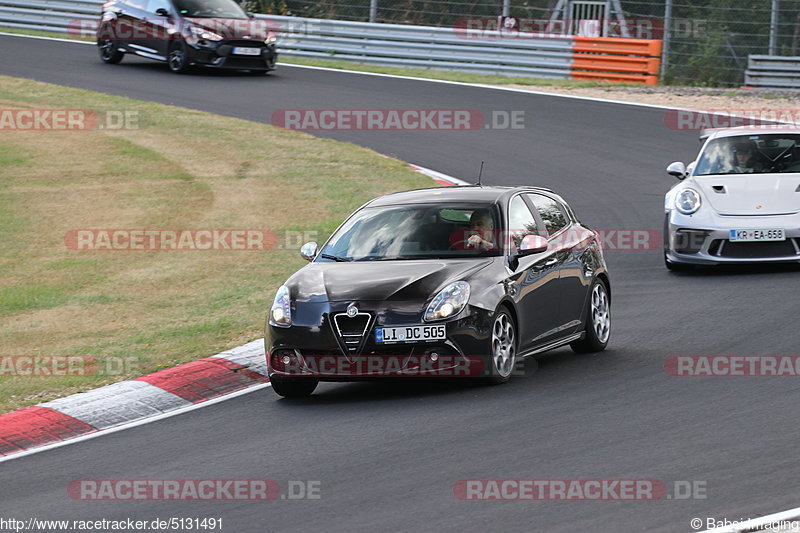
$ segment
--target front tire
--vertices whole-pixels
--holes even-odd
[[[117,43],[109,38],[104,38],[99,40],[98,41],[98,49],[101,60],[105,63],[110,64],[117,64],[121,62],[124,56],[124,53],[119,51]]]
[[[186,50],[186,45],[181,41],[173,41],[170,45],[167,60],[168,65],[170,70],[175,73],[182,74],[189,72],[190,68],[189,62]]]
[[[513,318],[505,308],[501,308],[496,314],[493,322],[491,338],[491,362],[490,367],[491,375],[489,379],[490,383],[499,384],[509,381],[516,363],[517,347],[517,342],[516,329]]]
[[[573,342],[569,345],[575,353],[587,353],[600,352],[606,348],[610,335],[611,324],[610,315],[610,301],[607,288],[603,281],[596,279],[593,283],[590,293],[585,321],[584,338]]]
[[[286,398],[297,398],[310,396],[314,391],[318,384],[318,380],[307,378],[285,378],[274,376],[270,380],[273,390],[279,395]]]

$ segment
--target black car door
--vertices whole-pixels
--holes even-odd
[[[129,51],[138,52],[141,48],[145,36],[146,20],[147,16],[146,7],[147,0],[126,0],[119,4],[119,10],[117,14],[118,19],[117,24],[120,41]]]
[[[559,312],[559,327],[564,335],[573,331],[580,325],[580,318],[591,279],[586,280],[582,257],[585,250],[579,245],[585,242],[588,233],[583,227],[573,227],[573,222],[566,208],[556,199],[545,194],[533,193],[526,196],[534,205],[543,222],[548,235],[548,243],[556,255],[561,298],[561,304]]]
[[[169,32],[173,25],[174,20],[172,6],[168,0],[148,0],[147,11],[145,24],[146,38],[141,44],[146,48],[146,52],[162,58],[167,58],[170,34]]]
[[[109,37],[117,42],[117,46],[126,47],[130,44],[135,42],[135,35],[138,30],[139,20],[142,14],[135,1],[124,0],[116,2],[104,10],[103,20],[111,30]]]
[[[556,337],[559,323],[560,294],[557,250],[549,250],[513,260],[509,254],[509,267],[511,271],[506,280],[506,289],[516,303],[518,311],[519,347],[520,352],[546,343]],[[509,202],[507,234],[510,240],[510,255],[526,235],[534,234],[545,235],[544,230],[522,195],[518,193]]]

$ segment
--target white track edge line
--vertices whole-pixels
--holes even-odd
[[[0,36],[7,36],[27,38],[41,40],[46,40],[60,42],[64,42],[82,44],[95,45],[96,43],[89,41],[85,41],[74,39],[52,37],[44,36],[40,36],[17,33],[4,32],[0,32]]]
[[[748,520],[737,524],[701,531],[697,533],[739,533],[753,530],[755,528],[760,528],[771,523],[800,518],[800,507]]]
[[[0,458],[0,463],[13,460],[57,448],[92,439],[175,416],[212,405],[266,388],[271,387],[271,383],[254,384],[244,389],[215,398],[183,407],[157,415],[126,423],[106,429],[103,429],[84,435],[14,453]]]

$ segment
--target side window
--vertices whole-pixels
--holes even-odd
[[[147,10],[150,13],[155,13],[159,9],[164,9],[171,13],[170,5],[168,0],[149,0]]]
[[[521,196],[517,195],[511,201],[509,208],[509,234],[514,246],[518,247],[523,238],[527,235],[539,233],[535,219],[525,203]]]
[[[537,208],[542,220],[549,235],[551,235],[565,228],[568,224],[568,219],[564,208],[555,200],[546,196],[538,194],[529,194],[528,196]]]

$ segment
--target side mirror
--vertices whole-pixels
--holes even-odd
[[[310,262],[314,260],[318,252],[318,243],[313,241],[305,244],[301,247],[300,251],[300,255],[306,260]]]
[[[680,162],[673,162],[666,169],[667,173],[681,180],[685,179],[687,176],[687,171],[684,163]]]
[[[518,257],[522,257],[546,251],[548,247],[547,239],[539,235],[526,235],[520,243],[516,254]]]
[[[169,13],[167,9],[163,8],[158,8],[155,12],[156,15],[164,17],[169,17]]]

